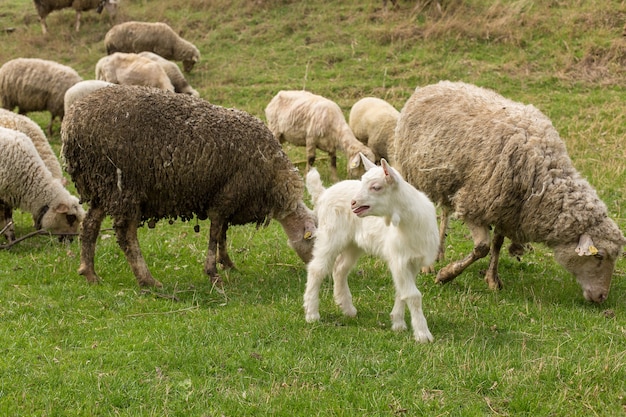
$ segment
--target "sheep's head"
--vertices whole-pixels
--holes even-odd
[[[369,148],[365,148],[360,152],[355,155],[349,159],[348,164],[348,176],[351,178],[358,178],[362,176],[367,169],[362,161],[361,154],[370,161],[375,161],[376,157],[374,153]]]
[[[277,219],[281,224],[287,235],[289,244],[303,261],[308,264],[312,257],[312,252],[315,239],[315,233],[317,226],[317,220],[313,212],[304,205],[301,201],[295,211],[281,219]]]
[[[119,0],[101,0],[96,10],[98,12],[96,13],[101,13],[103,9],[106,9],[108,13],[109,13],[111,17],[115,17],[116,15],[119,2]]]
[[[583,295],[586,300],[598,303],[605,301],[608,295],[617,257],[620,256],[622,248],[626,241],[620,231],[612,240],[604,239],[598,239],[597,245],[588,234],[581,235],[578,243],[558,245],[554,247],[556,261],[576,277],[583,290]]]
[[[51,206],[44,206],[37,215],[35,221],[35,225],[37,229],[43,229],[55,234],[64,235],[68,235],[70,240],[72,236],[78,233],[82,222],[85,216],[85,211],[79,203],[77,198],[71,196],[71,201],[54,204]],[[60,240],[65,238],[61,235]]]

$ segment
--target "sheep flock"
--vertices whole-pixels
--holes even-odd
[[[626,239],[591,185],[577,172],[555,127],[537,108],[510,100],[490,89],[462,82],[443,81],[417,87],[400,109],[377,96],[356,97],[351,108],[342,107],[331,97],[284,87],[268,97],[263,120],[241,109],[211,104],[209,95],[191,86],[183,73],[203,72],[200,49],[164,22],[114,22],[123,3],[118,0],[34,0],[43,35],[54,36],[45,19],[51,12],[71,8],[76,11],[75,30],[79,32],[82,12],[108,10],[111,28],[101,36],[101,55],[84,77],[65,64],[36,57],[20,57],[0,63],[0,144],[4,157],[0,166],[0,225],[7,240],[14,241],[13,208],[32,213],[34,226],[61,235],[80,235],[80,272],[90,284],[101,281],[94,264],[96,243],[104,217],[111,216],[117,240],[140,286],[163,286],[150,272],[139,245],[137,229],[145,224],[152,228],[158,220],[210,221],[209,243],[203,270],[213,283],[221,283],[219,270],[235,267],[227,249],[227,231],[231,225],[279,223],[308,276],[303,303],[307,322],[319,320],[319,288],[324,277],[332,274],[336,302],[347,316],[357,315],[347,283],[348,274],[363,252],[381,257],[389,267],[397,293],[391,314],[393,330],[405,330],[404,309],[409,308],[415,341],[433,341],[422,310],[422,296],[414,281],[418,272],[436,271],[435,282],[448,283],[479,259],[490,256],[485,280],[491,289],[501,289],[506,281],[497,270],[504,239],[511,240],[510,253],[517,253],[524,244],[539,242],[554,251],[554,259],[577,279],[586,300],[599,303],[607,299],[616,264]],[[453,216],[468,227],[474,246],[470,253],[445,265],[446,231]],[[316,149],[328,153],[332,185],[325,189],[316,167]],[[49,142],[56,118],[61,120],[60,156],[55,155]],[[283,147],[287,144],[304,147],[306,161],[292,161]],[[27,114],[41,111],[51,113],[45,133]],[[341,182],[337,170],[337,152],[347,161],[346,180]]]

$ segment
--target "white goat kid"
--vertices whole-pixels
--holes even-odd
[[[364,252],[385,260],[392,274],[396,292],[394,305],[391,312],[392,330],[397,331],[406,330],[405,305],[409,309],[415,340],[422,343],[431,342],[433,337],[429,330],[422,309],[422,296],[415,283],[415,278],[421,267],[428,265],[435,261],[438,252],[439,238],[435,206],[425,195],[406,182],[385,160],[381,158],[381,166],[376,166],[361,154],[366,172],[360,180],[346,180],[324,189],[318,172],[314,168],[307,174],[306,181],[307,189],[311,195],[318,220],[313,258],[309,264],[304,302],[305,317],[307,322],[319,321],[319,289],[324,278],[332,273],[334,284],[334,299],[345,315],[353,317],[357,313],[347,281],[348,274]]]

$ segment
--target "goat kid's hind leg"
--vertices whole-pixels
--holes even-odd
[[[392,330],[398,331],[406,329],[406,324],[404,318],[404,309],[405,305],[408,307],[411,318],[411,324],[413,328],[414,337],[417,342],[424,343],[432,342],[434,339],[428,327],[426,319],[423,313],[422,304],[422,295],[415,283],[415,277],[420,267],[412,265],[400,269],[396,264],[392,270],[396,293],[394,306],[391,314],[392,326]]]
[[[145,287],[149,286],[162,287],[162,284],[157,280],[153,278],[142,255],[138,240],[137,233],[139,222],[135,219],[130,220],[126,219],[115,219],[114,225],[117,241],[125,255],[137,280],[139,286]]]
[[[101,224],[105,216],[104,210],[92,202],[91,206],[88,210],[81,226],[80,235],[81,246],[80,261],[80,265],[78,271],[79,274],[85,276],[88,283],[99,283],[100,279],[95,272],[94,261],[96,243],[100,230]]]
[[[357,313],[357,310],[353,304],[351,291],[350,291],[348,283],[348,275],[350,271],[356,263],[361,253],[360,249],[352,247],[345,250],[336,259],[333,272],[334,298],[335,302],[341,309],[345,316],[355,317]]]

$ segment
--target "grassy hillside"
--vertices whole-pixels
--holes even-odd
[[[354,319],[344,318],[333,304],[330,282],[322,288],[321,321],[313,326],[305,323],[301,306],[306,272],[277,223],[259,231],[252,226],[231,228],[229,242],[237,270],[223,273],[224,289],[213,288],[202,272],[209,222],[201,222],[201,233],[193,233],[193,224],[160,222],[154,230],[140,229],[140,242],[151,272],[165,285],[161,291],[139,290],[107,221],[97,246],[96,267],[104,283],[89,287],[77,273],[79,241],[62,246],[52,237],[31,238],[0,254],[0,415],[75,416],[242,416],[258,415],[311,416],[496,415],[613,416],[626,414],[626,261],[619,259],[608,301],[599,306],[586,303],[575,280],[554,262],[552,252],[538,244],[521,262],[504,255],[499,269],[506,288],[499,292],[488,291],[480,275],[488,260],[479,261],[451,284],[435,286],[432,274],[416,277],[424,298],[424,310],[436,343],[416,345],[409,332],[396,334],[390,330],[388,314],[393,302],[393,285],[383,262],[365,257],[351,276],[351,288],[359,315]],[[397,8],[382,9],[382,1],[204,0],[123,0],[117,20],[164,21],[201,49],[202,60],[186,78],[202,97],[218,105],[240,108],[264,119],[263,109],[277,90],[303,88],[335,100],[347,115],[353,102],[366,95],[382,97],[400,109],[416,87],[444,79],[465,81],[493,89],[512,99],[533,104],[550,117],[565,142],[576,167],[596,189],[622,230],[626,230],[626,215],[622,214],[626,189],[624,142],[626,134],[626,3],[616,0],[495,0],[400,1]],[[110,25],[107,13],[84,12],[81,32],[74,32],[74,11],[53,12],[48,18],[49,35],[43,37],[32,1],[3,0],[0,4],[0,63],[19,56],[52,59],[75,68],[85,79],[92,79],[96,62],[105,54],[103,38]],[[447,260],[457,259],[472,249],[466,227],[455,221],[449,235]],[[31,216],[15,212],[18,236],[33,230]],[[303,149],[286,147],[291,158],[303,168]],[[29,114],[44,128],[50,118],[47,113]],[[50,142],[58,153],[60,146],[59,123]],[[323,177],[328,182],[327,160],[317,153]],[[345,158],[340,158],[340,174],[345,172]]]

